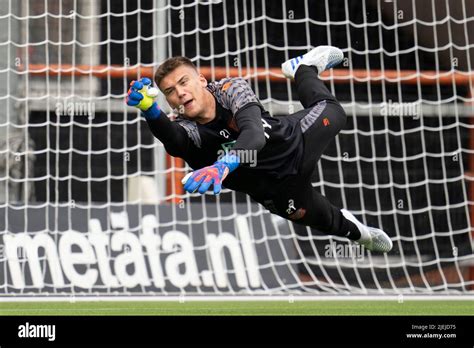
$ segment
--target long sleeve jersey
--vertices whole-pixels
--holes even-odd
[[[255,175],[265,175],[277,178],[296,173],[303,153],[303,141],[301,128],[299,122],[305,113],[298,113],[284,117],[272,117],[264,108],[247,82],[240,78],[225,78],[219,81],[209,83],[207,89],[214,97],[216,101],[215,119],[205,124],[200,124],[179,114],[173,122],[163,114],[157,120],[147,120],[152,133],[163,143],[166,150],[171,156],[183,158],[193,170],[211,165],[224,153],[231,150],[235,151],[241,159],[241,165],[224,180],[223,185],[228,188],[249,193],[252,189],[251,185],[246,178]]]

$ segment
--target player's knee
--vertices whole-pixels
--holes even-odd
[[[325,126],[332,125],[337,134],[340,131],[344,128],[347,122],[347,116],[345,111],[343,107],[338,103],[331,103],[330,108],[327,113],[328,115],[327,120],[323,120],[324,127]]]

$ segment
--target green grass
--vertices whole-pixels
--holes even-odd
[[[459,300],[445,301],[425,301],[407,300],[401,304],[396,301],[296,301],[292,303],[281,301],[231,301],[209,302],[187,302],[183,303],[175,302],[83,302],[0,302],[0,315],[120,315],[209,315],[378,315],[474,315],[474,301]]]

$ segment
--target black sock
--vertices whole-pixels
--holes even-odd
[[[361,234],[359,230],[355,224],[343,216],[341,212],[342,218],[340,232],[340,236],[342,236],[346,237],[351,240],[357,240],[361,238]]]

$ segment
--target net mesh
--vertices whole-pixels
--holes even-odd
[[[17,2],[10,0],[0,4],[0,100],[0,163],[1,254],[0,289],[1,295],[94,294],[102,295],[327,293],[331,294],[472,293],[474,282],[471,226],[473,165],[472,124],[473,106],[474,8],[469,1],[432,1],[429,8],[411,1],[352,0],[320,1],[187,1],[142,0],[134,1],[50,0]],[[192,59],[210,81],[234,75],[246,78],[265,107],[275,116],[283,116],[301,109],[294,86],[280,74],[279,64],[316,46],[328,44],[340,47],[346,56],[342,64],[322,77],[348,113],[348,123],[315,166],[313,184],[335,205],[350,210],[364,223],[382,228],[391,236],[395,248],[388,255],[373,254],[338,237],[329,237],[308,228],[294,225],[271,214],[242,194],[225,190],[220,196],[184,194],[179,181],[188,170],[183,160],[167,156],[161,143],[153,138],[141,116],[123,103],[130,79],[151,75],[165,58],[182,54]],[[158,101],[165,111],[171,112],[161,95]]]

